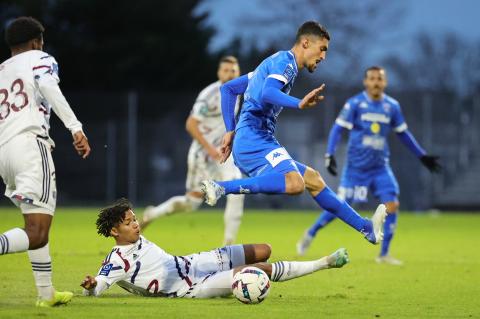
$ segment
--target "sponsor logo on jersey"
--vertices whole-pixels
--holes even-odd
[[[283,161],[287,160],[291,160],[291,158],[287,151],[282,147],[273,150],[265,156],[265,157],[272,167],[276,166]]]
[[[113,264],[111,263],[104,265],[101,269],[99,273],[99,275],[108,276],[113,267]]]
[[[370,136],[366,135],[368,136],[364,136],[362,140],[362,145],[365,146],[373,148],[371,149],[379,150],[383,150],[385,146],[385,138],[378,135]]]
[[[385,114],[375,113],[365,113],[361,115],[361,119],[362,121],[377,122],[387,124],[391,123],[390,122],[390,117],[386,116]]]

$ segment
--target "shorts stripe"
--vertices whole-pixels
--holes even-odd
[[[44,144],[37,140],[37,143],[39,147],[42,160],[43,179],[42,186],[42,195],[40,199],[40,202],[47,203],[49,198],[50,190],[50,169],[48,160],[48,156],[46,147]]]
[[[49,199],[50,191],[51,178],[51,174],[48,156],[48,151],[45,145],[42,142],[41,146],[42,145],[44,151],[45,163],[46,161],[47,175],[46,179],[47,185],[47,189],[45,199],[45,203],[47,203]]]
[[[0,255],[8,253],[9,247],[9,243],[8,239],[4,234],[0,235],[0,245],[2,248],[2,252],[1,250]]]

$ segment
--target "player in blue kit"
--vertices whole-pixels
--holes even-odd
[[[264,60],[252,73],[240,77],[224,84],[221,89],[222,96],[222,111],[227,132],[224,137],[221,150],[224,162],[233,151],[234,162],[249,178],[230,181],[203,181],[202,186],[206,203],[213,206],[221,196],[229,194],[286,194],[295,195],[303,193],[306,188],[321,207],[332,212],[342,220],[363,234],[368,241],[375,244],[381,242],[383,235],[383,225],[386,215],[386,207],[380,204],[371,220],[362,217],[349,206],[345,201],[338,198],[325,183],[318,171],[292,159],[288,153],[274,137],[277,118],[283,108],[302,109],[313,107],[324,98],[320,94],[324,88],[324,85],[311,91],[302,100],[288,95],[300,69],[306,68],[309,72],[314,72],[318,64],[325,59],[330,39],[328,31],[317,22],[307,21],[299,28],[294,46],[291,50],[278,52]],[[234,111],[236,96],[244,93],[244,102],[238,122],[235,124]]]
[[[341,137],[341,133],[346,129],[350,131],[348,146],[347,162],[342,175],[338,195],[349,203],[363,202],[367,200],[368,190],[372,191],[373,195],[386,205],[388,214],[384,226],[384,238],[377,262],[398,265],[402,265],[401,261],[389,256],[389,248],[394,232],[397,221],[399,187],[389,164],[389,149],[386,136],[393,130],[410,151],[414,153],[431,172],[438,172],[441,168],[437,156],[428,156],[409,131],[398,102],[383,92],[388,84],[385,69],[374,65],[366,70],[364,78],[365,91],[349,99],[343,108],[330,132],[325,160],[325,166],[332,175],[337,176],[337,168],[334,154]],[[297,244],[297,251],[300,255],[304,255],[318,231],[337,217],[326,209],[319,217],[312,227],[308,229],[302,238]]]

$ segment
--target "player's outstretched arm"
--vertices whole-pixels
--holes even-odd
[[[41,93],[49,103],[55,113],[61,120],[67,128],[71,131],[73,139],[73,144],[75,149],[80,156],[85,159],[90,154],[91,150],[88,140],[82,130],[82,125],[78,120],[62,93],[58,85],[58,77],[55,77],[51,74],[46,73],[36,77],[37,82]]]
[[[316,106],[316,104],[324,99],[324,95],[320,95],[324,89],[326,84],[322,84],[321,86],[313,90],[306,95],[301,101],[298,108],[303,109],[310,108]]]
[[[408,129],[404,130],[404,131],[397,133],[398,137],[407,148],[419,158],[423,165],[432,172],[435,173],[439,172],[443,169],[439,162],[439,157],[434,155],[428,155],[424,149],[422,148]]]
[[[329,135],[327,147],[327,151],[325,155],[325,166],[327,170],[331,175],[336,176],[337,174],[337,164],[334,155],[339,142],[341,138],[341,135],[344,129],[343,127],[337,124],[334,124],[331,129]]]
[[[220,163],[222,163],[226,162],[232,151],[232,148],[235,131],[229,131],[224,135],[222,141],[222,145],[220,149],[221,156]]]
[[[248,80],[249,78],[248,73],[237,78],[227,82],[222,85],[220,89],[221,93],[221,104],[222,114],[227,132],[235,130],[235,105],[237,100],[237,96],[243,94],[246,90],[248,86]]]

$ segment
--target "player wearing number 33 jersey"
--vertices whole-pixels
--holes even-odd
[[[43,36],[44,28],[39,21],[31,17],[20,17],[8,23],[5,33],[5,40],[11,51],[11,58],[0,64],[0,175],[5,184],[5,194],[23,213],[25,224],[23,228],[13,228],[0,235],[0,255],[28,251],[38,292],[37,306],[49,307],[67,303],[74,295],[70,292],[55,292],[51,280],[51,258],[49,252],[48,235],[56,204],[56,192],[55,169],[51,154],[54,144],[49,135],[49,119],[53,110],[72,133],[74,148],[81,157],[86,158],[90,152],[88,141],[82,130],[82,125],[77,119],[59,88],[58,64],[52,56],[42,51],[44,43]]]

